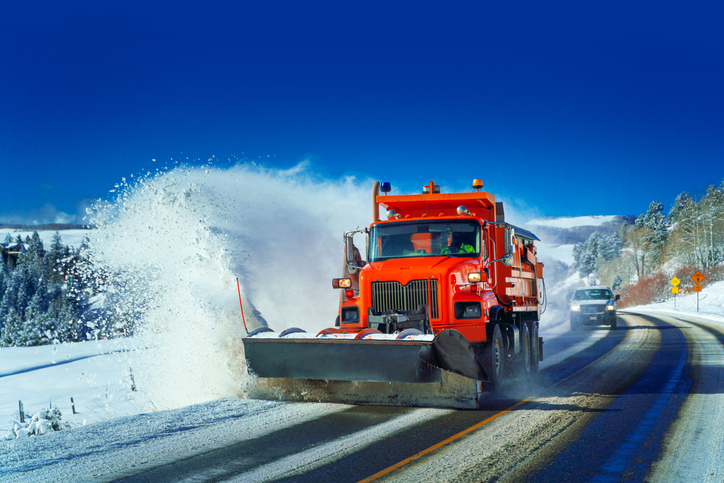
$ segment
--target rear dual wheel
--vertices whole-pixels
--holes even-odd
[[[518,356],[518,369],[516,372],[520,375],[527,377],[532,371],[532,343],[529,329],[528,328],[528,324],[523,323],[520,332],[520,353]]]
[[[540,352],[539,340],[538,331],[538,324],[534,320],[531,324],[531,333],[530,331],[531,339],[531,364],[530,373],[533,374],[537,373],[539,368]]]

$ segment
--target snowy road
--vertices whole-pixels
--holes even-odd
[[[618,331],[595,328],[560,335],[545,342],[546,357],[537,380],[520,389],[508,388],[504,397],[489,398],[481,411],[426,408],[357,406],[337,404],[272,402],[229,398],[181,409],[123,417],[41,437],[0,443],[0,481],[359,481],[370,477],[383,481],[661,481],[724,481],[724,464],[720,463],[724,444],[724,328],[687,316],[634,312],[621,314]]]

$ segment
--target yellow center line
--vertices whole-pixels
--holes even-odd
[[[531,401],[534,397],[529,397],[515,404],[509,408],[494,415],[434,445],[375,474],[358,482],[365,483],[373,481],[432,452],[450,443],[475,430],[526,403]]]
[[[366,483],[371,482],[396,470],[454,441],[471,432],[500,417],[533,400],[536,396],[532,396],[520,401],[509,408],[494,415],[422,451],[383,470],[369,477],[359,481],[358,483]],[[614,351],[619,347],[626,342],[631,334],[630,324],[624,318],[624,322],[629,326],[626,335],[623,340],[616,345],[609,353]],[[574,375],[572,375],[556,383],[548,388],[555,387]]]

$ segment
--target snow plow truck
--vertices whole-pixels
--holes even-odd
[[[539,319],[545,303],[543,264],[536,259],[535,234],[505,222],[503,205],[490,193],[482,191],[483,183],[477,178],[472,185],[474,192],[443,194],[433,180],[423,187],[422,194],[391,195],[391,184],[375,182],[372,194],[372,224],[367,228],[344,233],[343,275],[332,281],[333,288],[341,291],[338,316],[334,326],[312,335],[294,327],[278,333],[267,327],[254,329],[243,340],[247,367],[256,377],[332,381],[354,381],[427,384],[441,382],[449,371],[474,381],[478,399],[481,393],[498,390],[505,379],[525,377],[537,372],[543,353],[543,341],[539,334]],[[364,255],[354,244],[355,236],[366,240]],[[380,210],[386,212],[386,219],[380,219]]]

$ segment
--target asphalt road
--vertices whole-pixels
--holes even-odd
[[[619,313],[619,330],[592,327],[560,336],[545,344],[546,360],[539,374],[530,382],[511,381],[501,395],[485,397],[481,410],[465,410],[372,406],[354,406],[282,428],[259,438],[246,439],[240,434],[239,442],[126,478],[121,481],[297,481],[301,482],[412,481],[612,481],[724,481],[724,350],[724,329],[698,321],[649,314]]]

